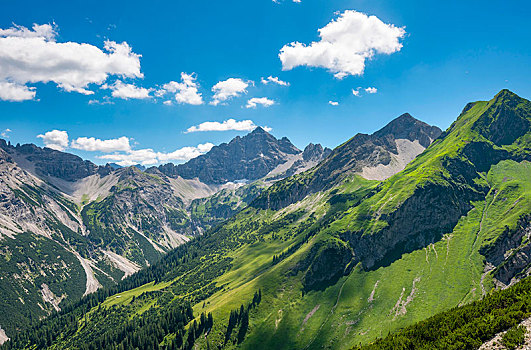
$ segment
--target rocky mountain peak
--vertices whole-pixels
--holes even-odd
[[[198,178],[202,182],[209,184],[222,184],[228,182],[240,180],[255,180],[263,177],[280,164],[286,162],[289,157],[302,152],[289,141],[285,136],[279,140],[259,126],[250,133],[242,137],[236,137],[228,143],[224,143],[214,147],[208,152],[183,164],[176,165],[166,164],[157,168],[164,174],[171,177],[181,176],[186,179]]]
[[[511,91],[507,89],[503,89],[495,95],[493,99],[497,101],[507,101],[505,102],[517,101],[521,99],[518,95]]]
[[[50,176],[68,181],[75,181],[96,173],[100,170],[98,166],[89,161],[72,154],[59,151],[44,147],[44,149],[33,144],[26,144],[13,146],[3,141],[0,146],[8,154],[22,167],[27,168],[26,170],[34,171],[37,175],[46,177]]]
[[[441,129],[435,126],[432,126],[413,117],[408,113],[404,113],[390,122],[384,127],[373,134],[375,137],[383,137],[390,135],[395,139],[407,139],[411,141],[418,140],[421,145],[426,148],[430,145],[432,141],[442,133]]]
[[[268,135],[270,134],[266,131],[260,126],[256,127],[250,134],[252,135],[253,134],[268,134]]]
[[[496,96],[487,103],[488,108],[480,115],[473,125],[472,129],[498,146],[511,144],[519,138],[527,133],[531,125],[531,105],[528,100],[522,98],[506,89],[500,91]]]
[[[302,156],[304,161],[321,160],[327,157],[332,151],[332,150],[328,148],[322,148],[324,147],[320,144],[316,144],[310,143],[304,148]]]

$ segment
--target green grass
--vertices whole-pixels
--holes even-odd
[[[364,344],[456,306],[476,300],[493,287],[492,275],[484,273],[485,259],[480,253],[484,247],[495,243],[507,226],[513,229],[521,214],[531,212],[531,188],[530,163],[521,159],[525,152],[514,144],[526,146],[529,139],[525,134],[511,145],[496,145],[491,135],[485,133],[494,123],[491,111],[512,102],[497,97],[490,101],[473,103],[452,125],[446,133],[402,171],[384,182],[368,181],[354,175],[330,190],[315,194],[277,211],[247,207],[226,222],[170,254],[180,258],[163,260],[160,273],[157,263],[151,271],[160,283],[151,283],[108,297],[102,305],[127,319],[152,310],[162,310],[176,301],[191,302],[196,318],[203,312],[214,314],[214,327],[208,337],[208,347],[222,346],[230,312],[249,303],[257,289],[262,291],[262,303],[249,313],[250,321],[247,337],[239,347],[246,349],[290,349],[297,348],[320,349],[347,349],[360,343]],[[329,266],[328,254],[340,254],[351,250],[352,260],[344,266],[344,276],[333,276],[315,284],[307,283],[312,270],[325,275],[339,266]],[[303,186],[313,174],[310,170],[281,182],[262,194],[280,200],[288,186]],[[426,237],[415,249],[400,248],[400,241],[387,242],[385,234],[390,232],[394,235],[403,234],[405,238]],[[446,220],[444,225],[440,222],[429,222],[412,233],[415,218],[443,212],[433,220]],[[397,255],[381,264],[364,265],[371,254],[381,259],[395,247]],[[356,241],[372,243],[365,256]],[[197,343],[199,348],[207,348],[207,340],[203,336]],[[91,333],[90,313],[87,325],[81,332]],[[409,202],[420,203],[414,210],[407,211]],[[488,126],[477,124],[485,118],[490,118]],[[206,210],[203,203],[197,207],[199,212]],[[405,212],[410,220],[399,220]],[[485,158],[485,151],[496,156]],[[235,203],[229,195],[226,203]],[[433,198],[446,200],[432,203]],[[67,343],[59,343],[58,348],[65,347]],[[426,193],[439,195],[427,198]],[[273,256],[281,257],[274,264]],[[237,347],[232,342],[226,348]]]

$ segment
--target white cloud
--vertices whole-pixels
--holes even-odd
[[[204,144],[200,144],[195,147],[184,147],[180,149],[174,151],[170,153],[157,153],[157,157],[160,162],[166,162],[174,160],[181,161],[185,161],[194,158],[207,152],[215,145],[211,143],[206,143]]]
[[[242,131],[250,131],[254,130],[257,126],[252,120],[247,120],[237,121],[234,119],[229,119],[222,122],[204,122],[196,126],[193,126],[187,129],[186,133],[196,132],[217,131],[227,131],[231,130]],[[262,128],[267,131],[271,131],[271,128],[267,127]]]
[[[103,84],[101,88],[104,89],[109,89],[112,91],[111,95],[116,98],[127,99],[146,99],[151,98],[150,93],[153,89],[149,89],[141,87],[138,87],[132,84],[127,84],[117,79],[112,85]]]
[[[360,92],[360,88],[356,88],[358,89],[352,89],[352,94],[355,96],[359,96]]]
[[[169,153],[157,152],[151,149],[130,150],[126,153],[118,154],[118,153],[99,156],[96,158],[113,161],[122,166],[129,166],[137,164],[146,165],[152,165],[172,161],[186,161],[201,155],[209,151],[215,145],[211,143],[204,143],[194,147],[190,146],[181,148]]]
[[[376,54],[390,54],[398,51],[403,47],[400,41],[405,35],[404,28],[385,23],[375,16],[368,16],[363,13],[352,10],[348,10],[340,14],[337,19],[333,20],[324,27],[319,29],[320,40],[307,45],[299,42],[293,42],[285,46],[280,50],[279,57],[282,63],[283,70],[290,70],[298,66],[320,67],[328,69],[337,78],[343,78],[349,75],[363,75],[366,60],[371,58]]]
[[[266,78],[261,77],[261,83],[263,84],[267,84],[272,83],[277,84],[283,86],[288,86],[291,84],[289,83],[281,80],[277,77],[270,76]]]
[[[239,78],[230,78],[226,80],[218,82],[211,88],[214,93],[213,100],[210,104],[217,105],[221,102],[225,101],[234,97],[240,96],[243,93],[247,93],[247,88],[250,82],[247,82]]]
[[[148,165],[153,165],[158,163],[157,153],[150,149],[143,149],[139,150],[132,150],[127,153],[118,154],[118,153],[99,156],[96,158],[114,162],[122,166],[129,166],[137,164]]]
[[[172,105],[172,101],[171,100],[167,100],[162,103],[165,105]]]
[[[259,105],[260,105],[267,108],[275,104],[275,101],[267,98],[268,97],[264,97],[258,98],[254,97],[254,98],[249,99],[247,103],[246,108],[256,108],[258,104]]]
[[[10,82],[4,81],[0,81],[0,100],[9,101],[15,101],[17,102],[34,99],[36,93],[34,88]]]
[[[130,151],[131,149],[129,142],[129,138],[124,136],[116,139],[109,139],[105,140],[97,139],[93,137],[80,137],[74,140],[72,140],[71,145],[72,148],[86,151],[96,151],[108,153],[108,152],[123,151]]]
[[[329,104],[333,106],[338,106],[339,104],[339,102],[335,101],[328,101]]]
[[[44,143],[46,147],[56,150],[62,151],[68,147],[69,142],[68,137],[68,133],[65,131],[55,130],[50,131],[45,133],[46,134],[41,134],[36,137],[42,138]]]
[[[48,24],[40,25],[34,24],[32,29],[16,25],[7,29],[0,29],[0,81],[15,83],[19,85],[40,82],[53,82],[66,91],[73,91],[88,95],[93,94],[88,88],[89,84],[101,85],[111,75],[134,78],[140,78],[144,76],[140,71],[140,55],[136,54],[126,42],[120,43],[108,40],[104,42],[103,50],[90,44],[73,42],[56,42],[57,31],[56,27]],[[30,93],[26,91],[28,97]]]
[[[157,92],[157,96],[161,97],[168,93],[175,93],[175,100],[179,103],[184,104],[199,105],[203,104],[202,94],[198,92],[198,85],[196,81],[195,73],[189,74],[182,72],[181,75],[181,83],[173,81],[163,85],[163,88]]]
[[[367,93],[372,94],[377,93],[377,88],[373,87],[369,87],[365,88],[365,90]]]
[[[44,38],[48,40],[53,40],[57,34],[55,30],[55,27],[49,24],[40,25],[36,24],[33,25],[32,30],[25,27],[14,24],[13,27],[6,29],[0,29],[0,37],[11,37],[34,38]]]
[[[5,138],[9,138],[9,133],[13,132],[12,131],[11,129],[7,128],[3,130],[0,135],[1,136]]]
[[[111,101],[109,96],[104,96],[102,100],[92,99],[88,101],[88,104],[91,105],[100,105],[113,104],[115,103]]]

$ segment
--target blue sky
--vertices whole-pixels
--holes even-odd
[[[210,144],[218,144],[249,132],[244,130],[185,132],[191,127],[206,122],[219,122],[234,119],[240,128],[249,129],[254,125],[269,126],[276,137],[287,136],[299,149],[312,142],[333,148],[359,132],[373,132],[404,112],[445,129],[454,120],[467,102],[488,99],[505,87],[526,98],[531,97],[531,28],[529,24],[531,5],[525,1],[465,1],[461,2],[393,1],[278,0],[232,1],[155,1],[127,1],[11,2],[3,4],[0,19],[0,81],[0,128],[12,143],[64,142],[58,147],[101,164],[113,160],[124,162],[178,162],[207,150]],[[6,63],[13,54],[38,52],[34,45],[46,47],[56,43],[77,43],[74,54],[54,48],[24,63]],[[126,43],[130,48],[116,64],[104,46],[105,41],[113,41],[123,51]],[[321,39],[317,30],[331,24],[326,46],[308,47]],[[349,59],[373,52],[373,57],[365,59],[363,72]],[[270,76],[290,85],[262,84],[261,79]],[[217,90],[221,99],[215,106],[214,85],[234,78]],[[52,130],[65,131],[69,138],[65,144],[64,134],[36,137]],[[34,24],[45,25],[39,39],[32,28]],[[261,98],[255,108],[246,108],[251,98]],[[3,38],[16,40],[18,46],[1,44]],[[92,60],[84,56],[88,49],[98,51]],[[279,57],[282,47],[288,47],[284,63]],[[365,52],[352,42],[364,41]],[[134,85],[135,91],[121,90],[128,84]],[[296,50],[289,44],[294,42],[304,44]],[[212,129],[216,124],[204,124],[202,129]],[[376,93],[367,93],[366,88],[376,88]],[[65,77],[64,66],[72,67]],[[174,95],[183,92],[179,102]],[[315,50],[323,55],[314,58]],[[102,65],[95,63],[101,57]]]

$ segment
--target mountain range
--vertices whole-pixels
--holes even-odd
[[[311,143],[301,152],[286,138],[278,139],[259,128],[186,163],[145,169],[97,166],[74,155],[28,145],[0,144],[0,226],[1,238],[0,323],[7,339],[6,348],[102,349],[171,348],[347,349],[371,342],[434,315],[483,298],[491,289],[512,286],[530,274],[531,189],[531,102],[505,89],[491,99],[467,104],[454,123],[444,132],[405,113],[371,135],[359,134],[332,150]],[[494,336],[500,327],[488,327],[481,339]],[[531,313],[522,306],[522,312],[512,318],[517,323]],[[390,335],[380,348],[397,348]],[[408,339],[399,332],[396,339]]]

